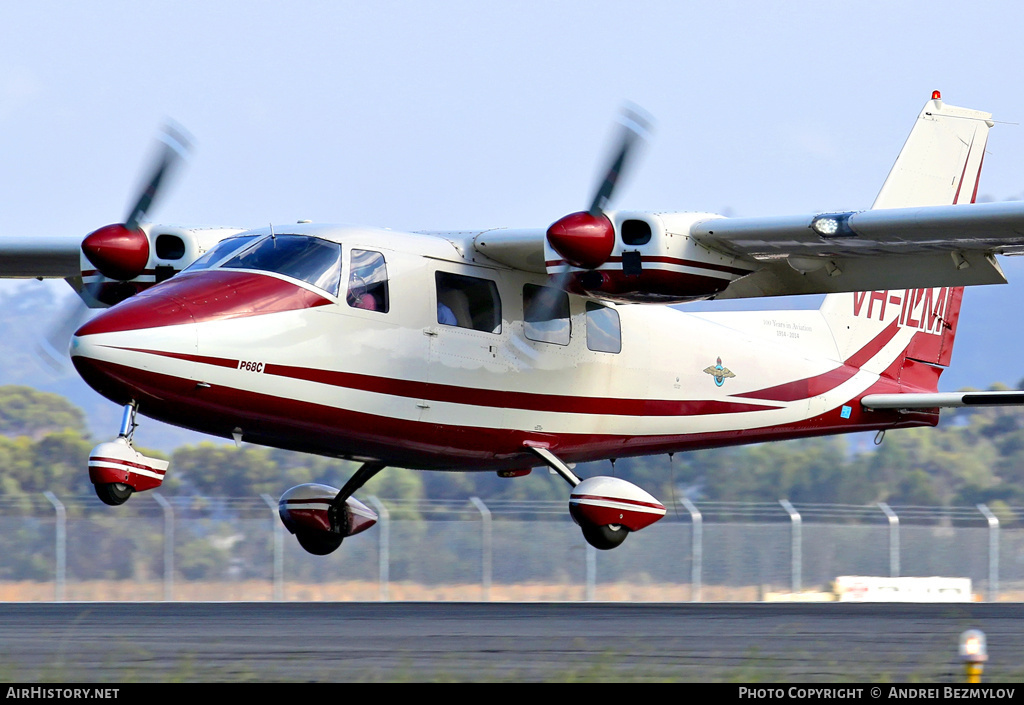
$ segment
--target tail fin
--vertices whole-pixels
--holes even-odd
[[[926,103],[888,176],[874,202],[871,209],[947,205],[975,201],[989,129],[992,125],[991,113],[945,105],[936,90],[932,99]]]
[[[852,364],[894,379],[910,391],[935,391],[942,369],[949,366],[963,293],[962,286],[926,289],[893,290],[831,294],[826,296],[820,310],[831,330],[843,359]],[[990,113],[946,105],[936,90],[931,100],[926,103],[873,205],[872,209],[958,204],[975,201],[989,128],[993,125]]]

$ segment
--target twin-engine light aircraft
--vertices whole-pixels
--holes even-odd
[[[168,465],[132,448],[137,413],[218,437],[360,461],[362,465],[341,489],[310,483],[288,489],[280,499],[280,518],[308,552],[325,555],[376,521],[376,514],[352,495],[385,466],[523,474],[545,465],[571,485],[569,511],[591,546],[607,550],[664,516],[666,509],[653,495],[617,477],[577,478],[573,463],[797,437],[937,424],[939,407],[1023,402],[1022,392],[938,394],[938,377],[949,364],[964,286],[1006,282],[994,255],[1024,252],[1024,203],[974,204],[991,114],[946,105],[936,91],[923,109],[870,211],[732,219],[708,213],[660,213],[608,210],[615,186],[647,124],[637,112],[627,114],[620,142],[589,208],[560,219],[545,229],[413,233],[304,223],[245,231],[180,228],[144,224],[145,215],[181,152],[180,135],[169,133],[165,153],[125,222],[101,228],[78,242],[8,241],[0,275],[67,277],[90,305],[109,308],[79,328],[70,345],[73,363],[87,384],[125,409],[119,435],[91,451],[88,470],[100,499],[113,506],[161,484]],[[690,313],[656,304],[811,293],[827,293],[820,310]]]

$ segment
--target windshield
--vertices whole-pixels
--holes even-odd
[[[208,268],[216,264],[230,254],[251,243],[263,235],[245,235],[247,236],[234,237],[223,240],[209,250],[202,256],[186,268],[184,271],[195,271]]]
[[[341,245],[323,239],[298,235],[274,235],[266,238],[224,262],[220,267],[262,270],[281,274],[301,280],[337,296],[339,287],[341,271]]]

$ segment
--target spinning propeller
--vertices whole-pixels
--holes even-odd
[[[588,210],[570,214],[559,219],[548,228],[546,235],[550,246],[572,266],[587,269],[595,269],[605,263],[613,250],[615,241],[614,226],[605,211],[635,152],[639,140],[643,140],[650,131],[651,121],[637,106],[630,106],[624,109],[620,119],[621,129],[617,148],[612,153],[613,157],[595,194]]]
[[[595,270],[608,260],[615,246],[615,227],[605,212],[617,187],[622,180],[638,148],[650,132],[652,120],[639,106],[626,105],[619,119],[621,129],[610,160],[588,210],[568,214],[555,222],[546,230],[546,238],[552,249],[573,267]],[[550,320],[558,316],[559,291],[569,289],[575,274],[569,266],[552,281],[550,293],[543,293],[534,297],[525,313],[527,320],[533,322]]]
[[[135,293],[135,289],[126,283],[142,274],[150,258],[150,240],[140,226],[156,200],[191,147],[191,141],[183,130],[169,124],[164,127],[159,139],[161,147],[154,161],[152,172],[123,223],[104,226],[87,235],[81,245],[82,253],[102,276],[117,283],[113,285],[125,290],[115,294],[112,301],[104,289],[112,283],[99,282],[82,284],[92,299],[110,304]],[[89,310],[84,301],[77,296],[65,308],[57,323],[37,346],[43,360],[56,372],[62,371],[67,360],[66,347],[71,336],[85,321]]]
[[[142,274],[149,260],[150,252],[149,240],[140,225],[160,193],[161,187],[182,160],[190,147],[190,141],[183,131],[170,125],[166,125],[161,136],[162,149],[149,179],[130,210],[124,223],[107,225],[89,234],[82,243],[83,254],[105,278],[121,281],[128,281]]]

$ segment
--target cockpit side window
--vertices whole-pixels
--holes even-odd
[[[274,235],[268,237],[225,262],[220,267],[262,270],[295,278],[317,287],[337,296],[341,278],[341,244],[314,237],[301,235]]]
[[[587,301],[586,309],[587,343],[589,349],[593,351],[611,353],[619,353],[621,349],[621,331],[619,315],[616,309]]]
[[[385,260],[382,254],[378,252],[352,249],[350,260],[350,275],[346,300],[350,307],[386,313],[389,311],[389,300],[388,279]]]
[[[570,311],[568,293],[557,288],[526,284],[523,290],[524,314],[524,331],[526,338],[536,341],[565,345],[569,345],[571,333]]]
[[[501,304],[495,281],[438,271],[435,275],[437,294],[437,323],[493,333],[501,333]]]

